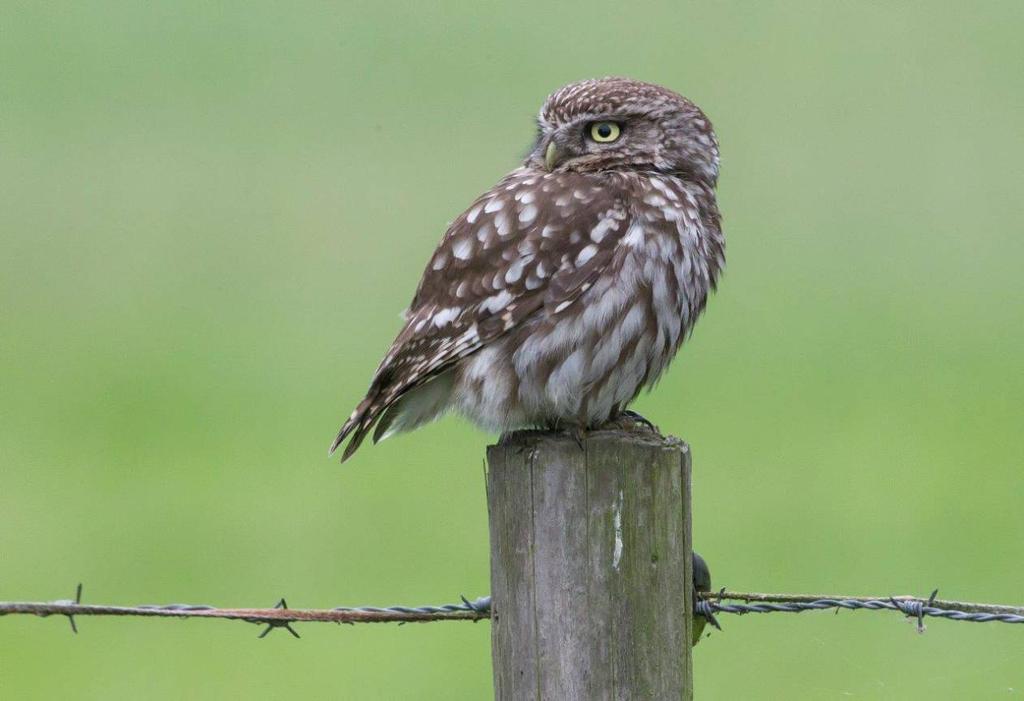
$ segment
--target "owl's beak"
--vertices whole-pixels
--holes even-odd
[[[549,172],[553,170],[555,166],[558,154],[556,145],[553,139],[548,144],[545,152],[545,156],[544,160],[545,168]]]

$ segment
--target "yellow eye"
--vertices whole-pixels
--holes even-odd
[[[603,121],[591,124],[589,131],[590,138],[594,141],[600,143],[610,143],[615,141],[619,138],[621,131],[619,124],[609,121]]]

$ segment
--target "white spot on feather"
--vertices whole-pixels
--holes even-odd
[[[473,250],[473,243],[468,237],[464,237],[455,241],[452,247],[452,251],[455,256],[461,260],[467,260],[471,257]],[[441,269],[436,267],[436,261],[435,264],[435,269]]]
[[[506,289],[499,293],[486,298],[480,305],[480,310],[491,313],[496,313],[502,310],[512,301],[513,297]]]
[[[633,222],[630,226],[622,240],[622,244],[632,247],[639,247],[643,245],[645,237],[643,226],[637,222]]]
[[[506,283],[511,284],[517,282],[522,276],[524,270],[524,266],[532,260],[532,256],[520,258],[513,262],[505,273],[504,279]]]
[[[582,249],[577,255],[575,262],[576,267],[581,267],[587,263],[596,253],[598,249],[596,245],[592,244],[589,244]]]
[[[504,237],[508,236],[511,232],[511,220],[509,214],[504,211],[500,211],[495,218],[495,227],[499,236]]]
[[[602,219],[591,231],[590,238],[595,243],[600,243],[616,225],[616,221],[610,217]]]

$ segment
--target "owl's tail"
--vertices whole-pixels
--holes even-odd
[[[377,397],[370,395],[361,402],[342,426],[330,448],[329,455],[333,455],[342,443],[351,435],[351,439],[342,454],[341,462],[343,463],[351,457],[359,447],[373,426],[380,414],[382,407],[375,406]]]
[[[437,418],[450,408],[455,378],[451,372],[445,372],[424,383],[397,394],[390,391],[383,394],[372,391],[358,406],[340,430],[330,450],[331,455],[348,436],[352,436],[342,456],[343,463],[355,452],[374,426],[373,442],[377,443],[397,433],[411,431]]]

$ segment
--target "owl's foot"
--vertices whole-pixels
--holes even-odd
[[[500,434],[496,445],[504,446],[522,443],[531,437],[542,435],[550,429],[538,428],[525,428],[506,431]]]
[[[648,431],[656,434],[661,435],[659,428],[646,418],[634,411],[630,410],[625,410],[596,428],[607,430],[620,430],[628,432],[643,431]]]
[[[508,431],[501,434],[498,440],[498,445],[507,445],[517,442],[521,437],[530,435],[558,434],[572,438],[580,449],[584,450],[584,441],[587,435],[587,428],[580,424],[561,421],[539,423],[533,428]]]
[[[648,419],[633,410],[623,410],[622,415],[637,423],[644,426],[656,433],[660,433],[660,429]]]
[[[586,427],[580,424],[559,421],[549,426],[548,430],[566,435],[575,441],[580,450],[584,450],[584,440],[586,439],[587,431]]]
[[[584,450],[584,441],[586,437],[586,428],[582,426],[577,425],[565,428],[566,433],[575,440],[580,450]]]
[[[577,444],[581,451],[584,449],[584,441],[587,435],[587,429],[584,425],[570,421],[564,420],[555,420],[555,421],[544,424],[544,430],[565,435],[573,439]]]

